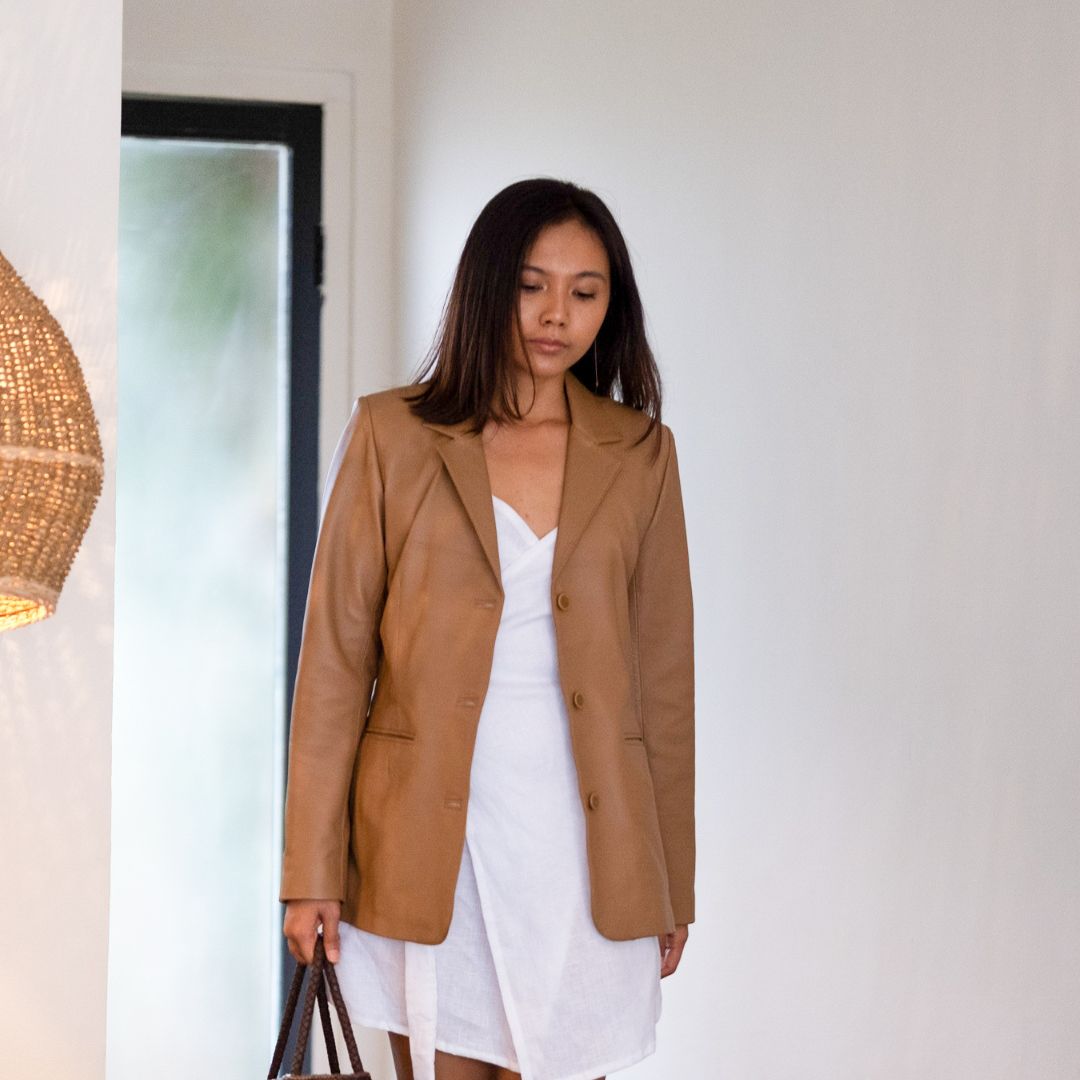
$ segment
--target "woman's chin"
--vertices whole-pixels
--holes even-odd
[[[531,353],[529,358],[533,372],[537,378],[555,378],[563,376],[575,363],[570,350],[565,350],[557,355]],[[523,371],[527,376],[528,372],[527,367],[521,365]]]

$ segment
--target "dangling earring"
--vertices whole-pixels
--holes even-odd
[[[594,383],[597,393],[599,390],[598,364],[597,357],[597,348],[596,341],[594,338],[594,344],[593,348],[594,356]]]

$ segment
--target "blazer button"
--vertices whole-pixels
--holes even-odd
[[[584,694],[578,690],[572,694],[572,703],[577,708],[581,708],[584,704]]]
[[[594,810],[598,808],[599,804],[599,795],[595,792],[591,792],[588,797],[588,804],[590,808]]]
[[[557,607],[561,610],[565,610],[569,607],[570,601],[568,595],[560,592],[556,598]]]

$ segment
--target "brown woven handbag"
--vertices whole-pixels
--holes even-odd
[[[295,1049],[290,1069],[285,1075],[293,1080],[328,1080],[332,1077],[342,1080],[373,1080],[363,1068],[334,967],[326,958],[322,937],[318,936],[316,943]],[[284,1009],[280,1032],[267,1080],[277,1080],[288,1040],[307,967],[299,964],[295,972]],[[318,1004],[330,1069],[330,1074],[301,1074],[304,1054],[309,1039],[316,1001]],[[352,1072],[344,1074],[339,1071],[339,1064],[326,993],[328,986],[341,1026],[349,1056]]]

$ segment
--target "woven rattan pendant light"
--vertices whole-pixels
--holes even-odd
[[[103,458],[97,422],[80,366],[64,332],[42,301],[33,293],[0,252],[0,631],[31,623],[53,614],[60,592],[84,536],[102,488]]]

